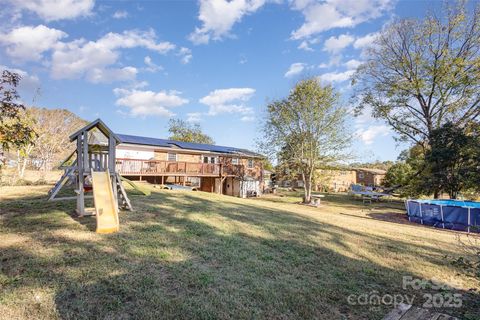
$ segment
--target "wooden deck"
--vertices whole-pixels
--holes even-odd
[[[116,169],[121,175],[130,176],[184,176],[207,177],[241,176],[245,173],[245,169],[243,165],[204,163],[187,162],[177,161],[151,160],[140,160],[116,158]]]
[[[398,308],[394,309],[383,318],[383,320],[459,320],[459,319],[448,315],[436,312],[432,310],[422,308],[404,304],[401,304]]]

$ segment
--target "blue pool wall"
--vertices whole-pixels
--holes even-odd
[[[462,231],[480,233],[480,202],[449,200],[406,200],[405,203],[406,210],[410,221],[439,228]]]

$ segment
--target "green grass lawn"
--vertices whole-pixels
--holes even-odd
[[[259,199],[243,199],[199,192],[166,191],[154,189],[150,197],[132,193],[131,198],[135,211],[120,213],[121,230],[118,234],[102,235],[95,234],[95,217],[77,218],[73,216],[74,202],[45,202],[46,186],[29,187],[0,187],[0,319],[149,319],[170,318],[227,319],[231,318],[296,319],[314,318],[327,319],[381,319],[391,306],[379,305],[352,305],[347,302],[349,296],[369,293],[415,295],[414,304],[421,305],[425,302],[424,293],[450,293],[429,288],[415,290],[402,288],[402,277],[440,280],[454,287],[453,292],[462,294],[462,308],[442,308],[443,312],[467,319],[480,319],[480,283],[452,265],[450,261],[461,254],[455,233],[411,224],[404,218],[403,204],[392,202],[364,205],[343,195],[327,195],[320,208],[298,205],[300,194],[269,195]]]

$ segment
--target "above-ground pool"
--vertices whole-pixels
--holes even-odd
[[[480,233],[480,202],[452,200],[406,200],[405,204],[409,220],[415,222],[440,228]]]

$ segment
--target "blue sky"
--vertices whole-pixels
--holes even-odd
[[[254,149],[263,109],[268,101],[286,96],[295,81],[306,76],[319,76],[324,83],[331,83],[340,91],[347,107],[350,95],[349,77],[364,57],[362,50],[371,43],[382,26],[398,17],[421,17],[429,10],[441,6],[441,2],[378,0],[331,0],[325,1],[303,0],[284,1],[252,0],[235,0],[229,3],[222,0],[184,1],[137,1],[51,0],[0,0],[4,8],[0,15],[0,67],[14,69],[23,75],[22,97],[26,103],[49,108],[66,108],[89,120],[101,117],[115,132],[166,138],[168,118],[174,117],[200,123],[206,133],[212,136],[218,144]],[[355,135],[352,149],[357,161],[394,160],[405,146],[398,146],[387,126],[366,114],[349,120],[349,126]]]

